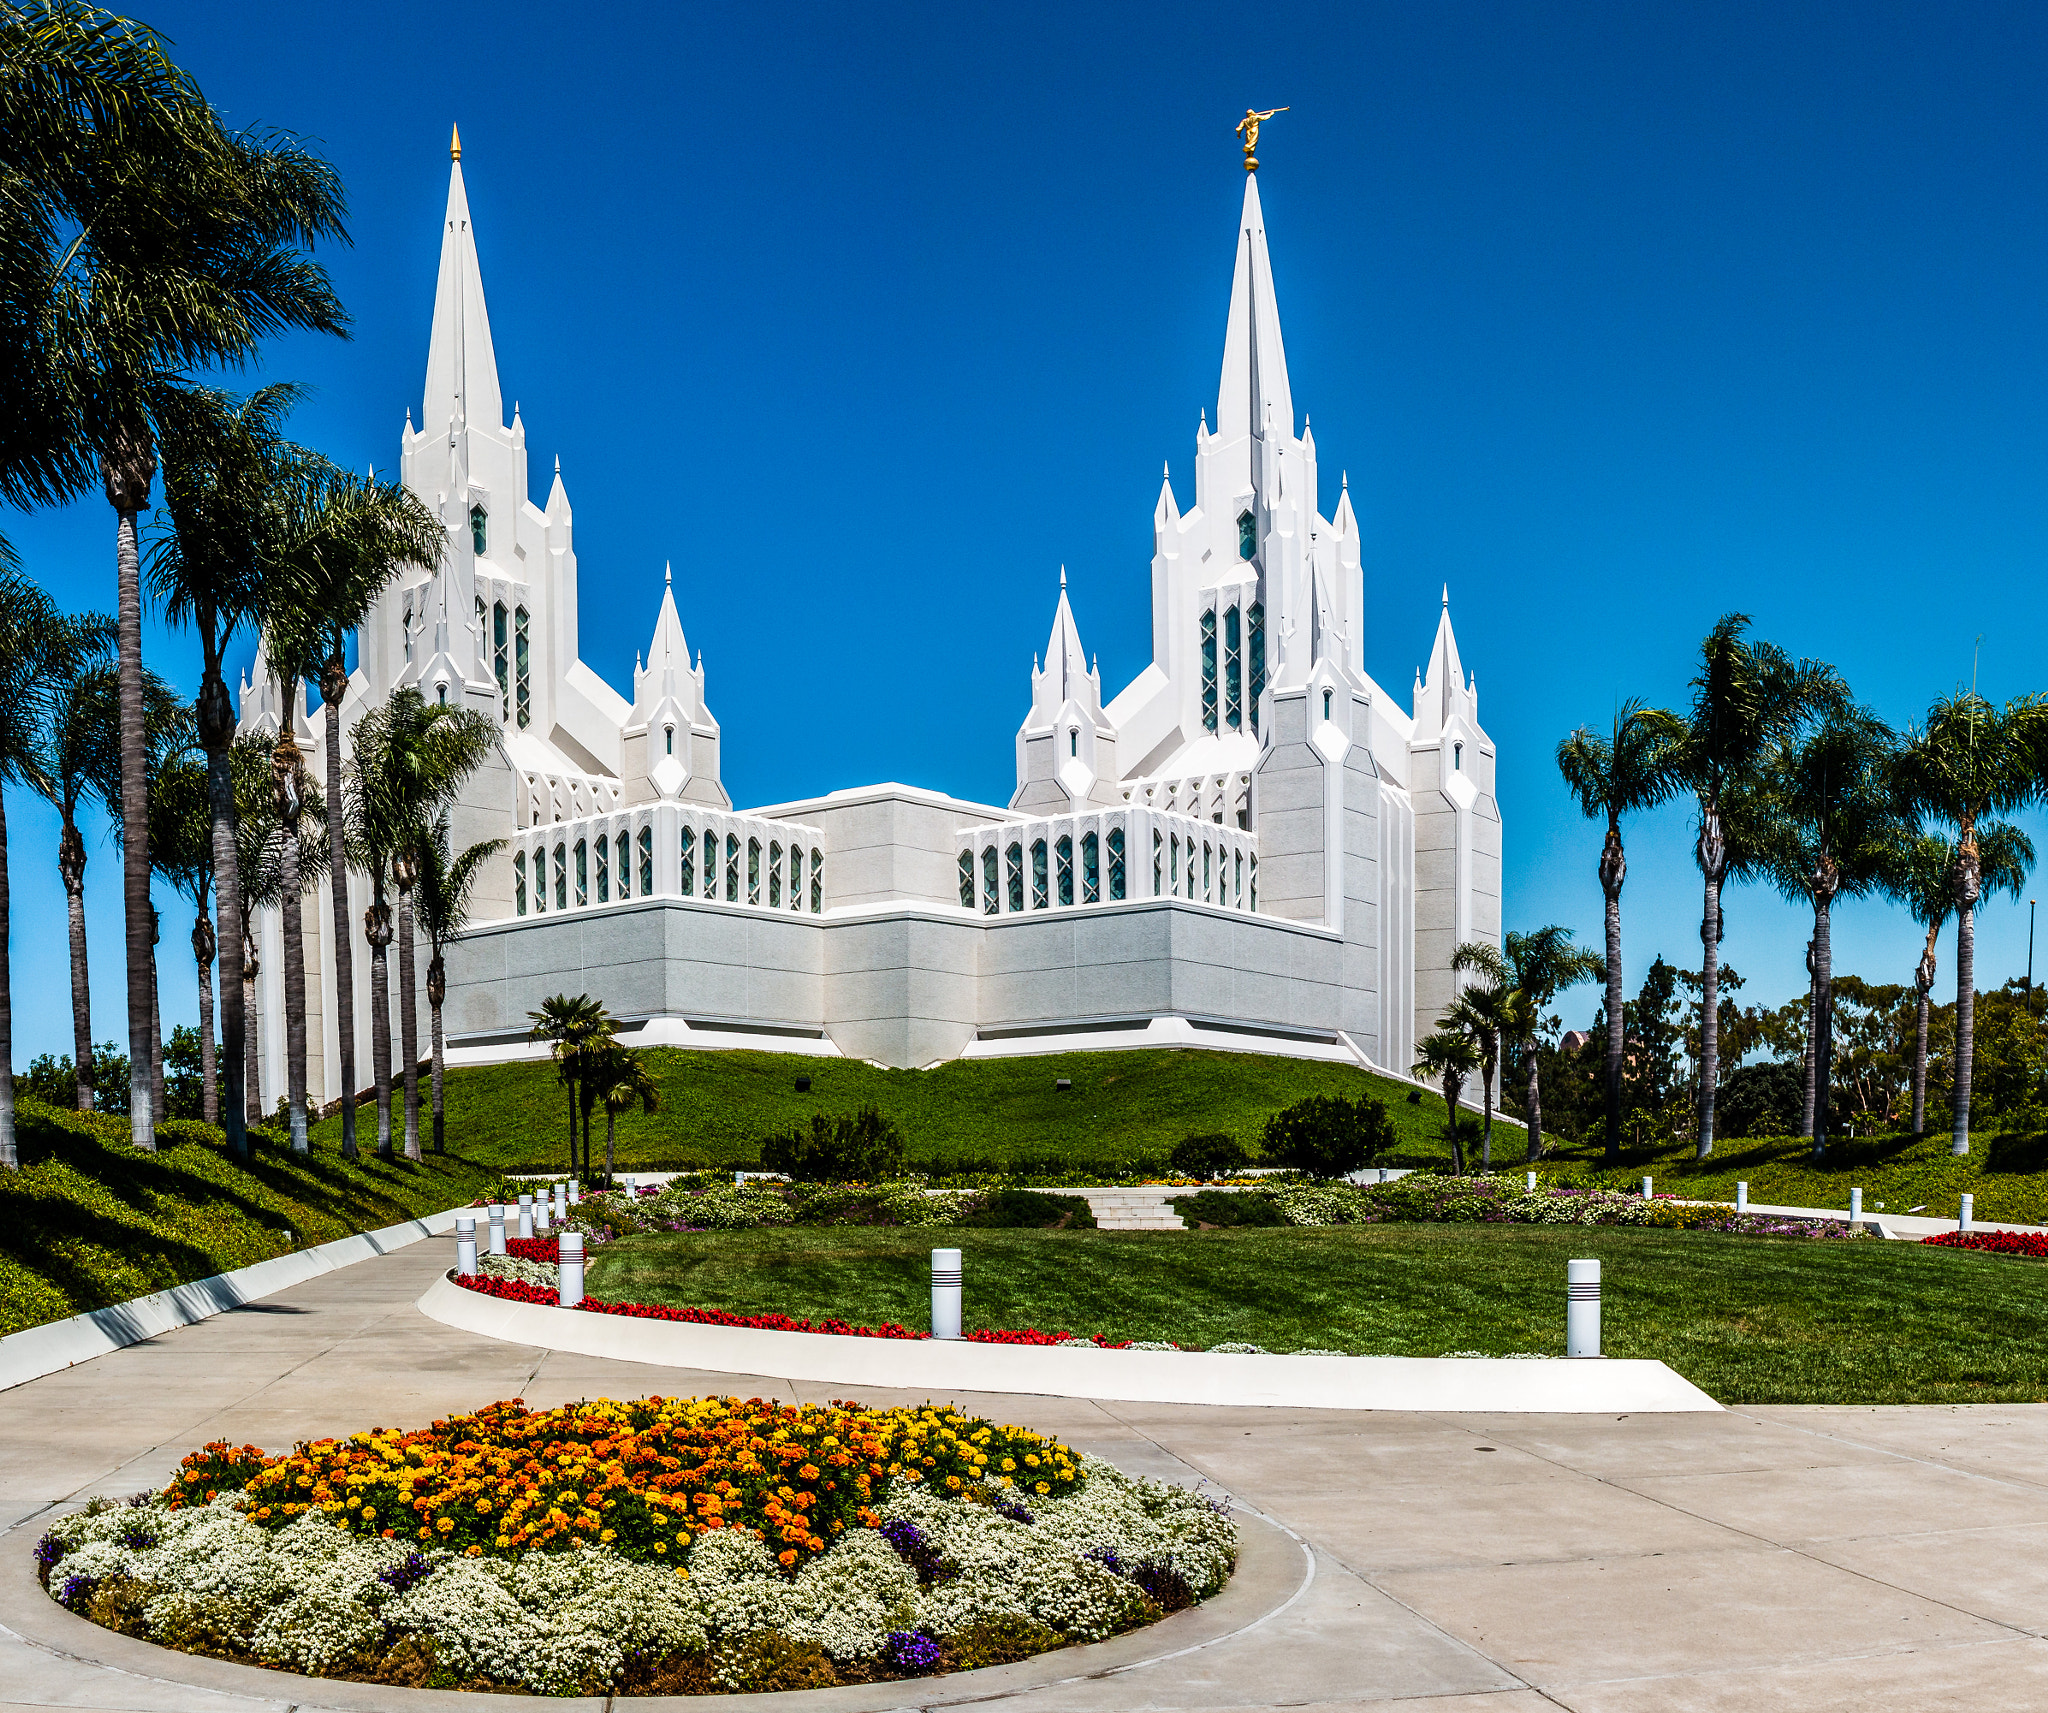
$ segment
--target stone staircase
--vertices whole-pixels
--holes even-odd
[[[1167,1187],[1152,1188],[1086,1188],[1049,1192],[1083,1196],[1086,1200],[1100,1230],[1185,1230],[1184,1223],[1168,1204],[1171,1196],[1188,1192]]]

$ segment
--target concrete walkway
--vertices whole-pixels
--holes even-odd
[[[1898,1409],[1755,1408],[1681,1417],[1444,1416],[1126,1404],[963,1394],[962,1405],[1050,1430],[1135,1472],[1220,1485],[1303,1541],[1315,1575],[1289,1601],[1186,1652],[1133,1656],[1117,1671],[1028,1688],[1001,1677],[941,1679],[803,1698],[817,1712],[993,1699],[1051,1713],[1214,1713],[1271,1706],[1482,1713],[1905,1709],[1935,1713],[2048,1707],[2048,1406]],[[19,1571],[45,1513],[97,1493],[126,1494],[163,1483],[183,1452],[215,1437],[281,1449],[296,1440],[381,1424],[407,1426],[514,1394],[538,1405],[657,1389],[649,1368],[504,1345],[430,1322],[412,1305],[451,1257],[438,1238],[0,1394],[0,1656],[0,1707],[235,1713],[478,1705],[475,1699],[329,1685],[160,1652],[93,1629],[50,1606]],[[690,1389],[799,1397],[806,1390],[738,1375],[687,1375]]]

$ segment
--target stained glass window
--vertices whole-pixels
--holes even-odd
[[[1074,900],[1073,854],[1072,843],[1070,836],[1061,836],[1055,844],[1055,873],[1057,902],[1062,906],[1071,906]]]
[[[554,849],[555,906],[558,910],[567,909],[567,854],[565,845],[558,842]]]
[[[1212,610],[1203,612],[1201,619],[1201,679],[1202,717],[1205,730],[1214,734],[1218,728],[1217,705],[1217,655],[1216,614]]]
[[[495,679],[501,692],[501,719],[509,719],[511,715],[508,645],[508,618],[506,606],[501,601],[493,605],[492,628]]]
[[[1206,841],[1202,848],[1202,897],[1205,902],[1214,902],[1212,886],[1212,848]]]
[[[958,856],[960,902],[963,908],[971,910],[975,904],[974,887],[974,860],[972,851],[963,849]]]
[[[525,852],[517,852],[514,857],[513,865],[515,881],[515,913],[520,916],[527,914],[527,865]]]
[[[1047,841],[1041,838],[1033,842],[1031,851],[1032,857],[1032,909],[1046,909],[1049,904],[1049,857]]]
[[[1247,509],[1238,516],[1239,548],[1240,559],[1247,561],[1254,559],[1257,546],[1256,520],[1252,511]]]
[[[1162,874],[1163,862],[1163,835],[1155,828],[1153,832],[1153,858],[1152,897],[1160,896],[1163,890]]]
[[[580,908],[588,903],[587,873],[588,855],[586,842],[579,839],[574,848],[575,888],[575,905]]]
[[[1234,864],[1235,882],[1234,897],[1238,906],[1242,907],[1244,899],[1244,857],[1242,851],[1235,853]]]
[[[769,848],[769,908],[781,908],[783,879],[781,862],[782,848],[779,841],[771,841]]]
[[[708,899],[716,899],[718,892],[718,839],[714,829],[707,827],[704,831],[702,846],[703,878],[703,896]]]
[[[601,833],[596,839],[595,858],[596,901],[601,904],[609,902],[609,840]]]
[[[514,610],[514,652],[517,725],[523,729],[529,725],[531,716],[529,615],[523,605]]]
[[[1099,902],[1099,843],[1097,834],[1091,831],[1084,835],[1081,842],[1082,870],[1082,902],[1087,903]]]
[[[1007,847],[1008,909],[1013,913],[1022,911],[1024,907],[1024,888],[1023,855],[1021,843],[1013,842]]]
[[[725,897],[727,902],[739,902],[739,841],[736,834],[728,834],[726,838],[726,856]]]
[[[810,879],[810,909],[813,914],[822,914],[822,851],[815,847],[811,850]]]
[[[1170,869],[1169,890],[1172,895],[1179,895],[1181,884],[1180,853],[1180,838],[1176,835],[1170,839]]]
[[[1224,723],[1233,731],[1241,729],[1240,612],[1234,605],[1224,611]]]
[[[790,849],[789,907],[794,911],[802,909],[802,884],[803,852],[802,847],[793,844]]]
[[[1247,610],[1247,707],[1250,727],[1255,734],[1259,728],[1259,707],[1265,686],[1266,673],[1264,611],[1262,604],[1256,603]]]
[[[695,852],[696,838],[693,828],[683,827],[680,837],[680,890],[685,897],[693,895],[695,888]],[[643,887],[644,892],[652,887]]]
[[[998,914],[1000,909],[999,886],[999,855],[996,847],[992,844],[983,848],[982,858],[983,880],[983,905],[984,913],[992,916]]]
[[[761,900],[761,878],[760,871],[761,845],[759,840],[749,838],[747,852],[747,903],[758,906]]]
[[[630,838],[628,833],[622,830],[615,834],[613,840],[614,864],[616,875],[616,889],[618,898],[623,901],[631,897],[631,873]]]
[[[487,522],[487,513],[483,504],[472,505],[469,516],[474,554],[481,556],[488,552]]]
[[[1249,907],[1254,913],[1257,909],[1257,890],[1258,860],[1255,853],[1249,857]]]
[[[1113,901],[1123,900],[1126,895],[1125,860],[1125,834],[1121,828],[1112,828],[1107,835],[1108,863],[1108,898]]]
[[[653,834],[651,825],[641,827],[638,840],[639,848],[640,894],[644,898],[654,892]],[[686,895],[689,888],[686,880],[683,889]]]

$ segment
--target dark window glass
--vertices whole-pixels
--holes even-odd
[[[1074,902],[1072,842],[1070,836],[1061,836],[1055,844],[1055,870],[1057,902],[1063,906],[1069,906]]]
[[[527,864],[524,852],[515,853],[513,865],[515,880],[515,913],[520,916],[527,914]]]
[[[1204,612],[1201,618],[1201,679],[1202,719],[1205,730],[1214,734],[1218,728],[1217,689],[1217,651],[1216,616],[1213,610]]]
[[[1113,901],[1123,900],[1126,895],[1125,860],[1125,836],[1122,829],[1113,827],[1107,835],[1108,861],[1108,898]]]

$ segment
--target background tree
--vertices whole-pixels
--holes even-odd
[[[648,1115],[660,1109],[659,1089],[638,1052],[613,1044],[594,1058],[589,1081],[599,1092],[606,1115],[606,1158],[603,1178],[610,1183],[615,1173],[615,1119],[637,1102]]]
[[[1573,945],[1570,931],[1556,924],[1528,932],[1509,932],[1504,941],[1504,964],[1513,986],[1528,997],[1533,1020],[1521,1039],[1525,1078],[1524,1115],[1528,1128],[1528,1159],[1533,1162],[1548,1153],[1543,1127],[1537,1030],[1555,1027],[1555,1021],[1543,1015],[1561,992],[1583,981],[1604,979],[1603,961],[1597,953]]]
[[[241,1074],[234,1082],[240,1087],[245,1123],[261,1123],[265,1117],[261,1094],[259,1031],[253,1025],[256,1016],[255,989],[260,972],[254,930],[257,911],[280,902],[286,874],[285,833],[277,808],[272,779],[270,742],[258,733],[237,737],[230,750],[229,761],[234,810],[235,883],[245,906],[241,913],[242,950],[239,960],[245,1013],[252,1025],[243,1032]],[[224,987],[228,975],[224,965],[222,977]]]
[[[1480,1064],[1480,1052],[1472,1037],[1459,1028],[1442,1027],[1423,1038],[1417,1045],[1418,1056],[1411,1073],[1422,1080],[1439,1080],[1447,1106],[1448,1134],[1451,1146],[1454,1174],[1461,1175],[1466,1170],[1457,1109],[1459,1094],[1465,1080]]]
[[[1605,1157],[1610,1164],[1619,1159],[1624,1051],[1624,991],[1622,983],[1620,900],[1627,870],[1621,830],[1621,818],[1664,802],[1677,789],[1672,765],[1686,730],[1673,714],[1630,700],[1617,711],[1611,733],[1603,736],[1583,726],[1561,742],[1557,752],[1559,770],[1586,818],[1606,821],[1606,834],[1597,870],[1605,900],[1606,1046],[1605,1079]]]
[[[570,1173],[578,1173],[577,1120],[581,1107],[579,1083],[589,1055],[610,1045],[615,1036],[614,1025],[603,1004],[585,993],[572,998],[560,993],[545,1000],[540,1008],[528,1014],[531,1025],[529,1040],[549,1042],[559,1080],[568,1091],[570,1119]],[[587,1130],[583,1140],[582,1172],[587,1177],[589,1169]]]
[[[217,942],[210,914],[213,877],[213,857],[207,765],[195,741],[168,756],[154,775],[150,804],[152,854],[159,870],[195,908],[191,945],[197,972],[199,1023],[196,1034],[199,1116],[209,1123],[219,1122],[213,971]]]
[[[1480,980],[1464,985],[1440,1025],[1463,1030],[1473,1038],[1481,1052],[1482,1103],[1481,1168],[1489,1170],[1494,1077],[1505,1043],[1524,1038],[1536,1028],[1536,1011],[1527,996],[1512,986],[1501,950],[1486,942],[1466,942],[1455,948],[1451,966],[1454,973],[1478,973]]]
[[[1970,1093],[1975,999],[1974,918],[1983,880],[1979,826],[1992,816],[2010,814],[2038,799],[2048,772],[2048,701],[2038,696],[2016,698],[1999,709],[1971,690],[1935,702],[1921,727],[1908,733],[1894,774],[1906,808],[1956,829],[1951,891],[1957,927],[1957,988],[1953,1096],[1952,1154],[1969,1152]]]
[[[444,1113],[444,1042],[442,1010],[446,992],[445,951],[466,931],[475,884],[487,862],[505,846],[503,838],[473,843],[458,855],[452,851],[450,817],[444,808],[418,853],[416,892],[420,927],[431,949],[426,985],[431,1015],[432,1109],[432,1150],[437,1156],[445,1152]],[[611,1109],[608,1104],[608,1173],[610,1169]]]

